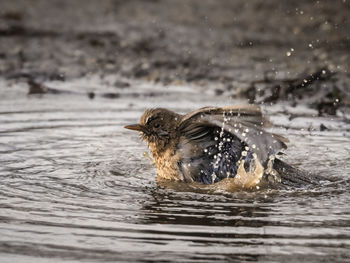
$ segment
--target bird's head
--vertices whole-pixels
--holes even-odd
[[[166,146],[171,139],[176,137],[177,132],[176,128],[181,119],[181,115],[169,110],[162,108],[156,108],[152,109],[147,109],[141,117],[139,124],[128,125],[124,127],[131,130],[135,130],[140,132],[143,139],[149,144],[150,148],[155,147],[158,152],[161,152]]]

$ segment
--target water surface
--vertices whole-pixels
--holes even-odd
[[[102,98],[99,94],[91,101],[84,95],[85,91],[111,91],[111,86],[90,79],[73,81],[69,83],[48,83],[53,87],[79,91],[83,94],[27,96],[26,86],[18,83],[11,84],[1,81],[0,94],[0,262],[54,262],[61,261],[102,262],[131,261],[145,262],[154,261],[205,262],[234,260],[272,262],[270,261],[345,262],[350,259],[350,125],[340,121],[340,117],[328,118],[313,117],[317,112],[302,107],[290,108],[279,105],[264,107],[277,127],[273,130],[289,138],[291,142],[284,158],[291,164],[331,178],[333,182],[310,188],[210,194],[161,188],[155,182],[156,171],[146,154],[147,148],[138,135],[122,128],[127,124],[136,122],[145,108],[163,106],[179,112],[186,112],[202,106],[234,104],[238,102],[226,97],[215,96],[208,91],[193,86],[163,87],[151,84],[136,82],[132,84],[133,90],[142,95],[135,97],[126,90],[117,90],[122,96],[116,99]],[[289,112],[295,111],[301,116],[289,121]],[[322,122],[330,130],[318,131]]]

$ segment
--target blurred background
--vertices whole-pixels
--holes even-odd
[[[115,82],[116,88],[129,85],[121,78],[138,79],[160,83],[164,85],[189,83],[209,88],[218,95],[237,96],[256,103],[290,99],[295,103],[295,97],[307,96],[310,104],[317,108],[321,114],[325,112],[334,115],[338,106],[349,105],[349,89],[342,83],[333,84],[339,79],[349,84],[349,55],[350,41],[349,36],[350,22],[348,16],[350,5],[347,0],[327,1],[246,1],[208,1],[188,0],[168,1],[164,0],[126,1],[109,0],[97,1],[67,1],[63,0],[51,1],[38,0],[32,1],[3,1],[0,5],[0,74],[8,79],[26,78],[40,83],[44,80],[50,79],[63,80],[67,78],[79,78],[92,74],[101,78],[107,75],[119,76]],[[330,84],[321,91],[318,87],[310,87],[314,80],[320,78]],[[306,78],[305,88],[294,88]],[[336,99],[341,100],[337,105],[332,105]]]
[[[12,1],[2,0],[0,8],[0,54],[1,58],[0,73],[5,76],[18,71],[34,72],[44,74],[63,74],[68,77],[79,77],[89,74],[119,74],[124,77],[145,79],[164,83],[185,82],[196,82],[204,85],[213,82],[219,86],[223,84],[230,86],[234,80],[254,81],[261,78],[264,73],[269,72],[276,78],[293,78],[297,74],[326,67],[333,71],[349,72],[350,22],[348,16],[350,9],[350,4],[347,0],[325,1],[301,1],[273,0],[266,2],[257,0],[247,1],[215,1],[183,0],[172,1],[162,0],[128,1],[106,0],[100,1],[86,0],[68,1],[63,0],[49,1],[42,0],[26,1]]]

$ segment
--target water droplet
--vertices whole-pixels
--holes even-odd
[[[212,176],[212,180],[213,184],[216,178],[217,177],[215,173],[213,173]]]

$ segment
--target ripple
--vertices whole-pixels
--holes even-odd
[[[129,108],[130,99],[89,101],[79,97],[13,98],[0,106],[0,251],[3,262],[23,261],[27,262],[68,261],[154,261],[208,262],[217,261],[307,261],[311,262],[343,260],[350,255],[350,197],[349,136],[343,131],[310,132],[306,130],[286,130],[279,128],[278,132],[290,138],[291,144],[285,158],[293,164],[326,176],[332,180],[318,187],[305,189],[263,190],[255,192],[220,193],[212,194],[179,187],[165,188],[157,186],[155,179],[156,169],[144,155],[147,150],[137,134],[131,134],[122,128],[125,123],[135,122],[145,107],[170,105],[182,112],[208,104],[223,103],[212,98],[185,99],[181,106],[173,100],[171,96],[165,95],[149,102],[139,97],[132,101],[137,107]]]

